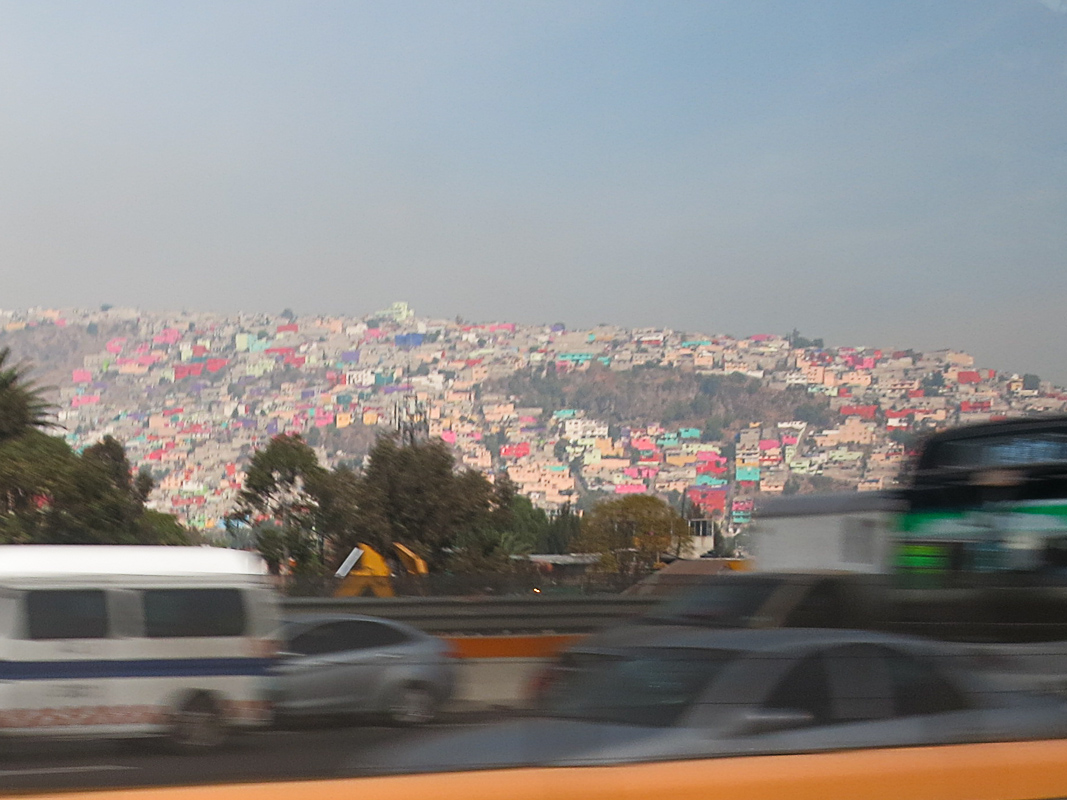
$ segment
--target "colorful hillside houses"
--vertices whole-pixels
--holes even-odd
[[[298,322],[281,315],[131,312],[66,309],[0,312],[0,329],[19,336],[46,326],[54,339],[96,325],[102,334],[78,362],[58,364],[58,418],[72,447],[84,448],[108,432],[125,442],[133,465],[149,465],[160,480],[151,500],[159,508],[179,508],[190,523],[211,525],[229,511],[252,452],[282,432],[306,436],[324,464],[357,463],[376,434],[394,430],[397,407],[419,407],[424,433],[448,443],[460,464],[497,476],[507,471],[533,503],[550,512],[581,500],[630,493],[654,494],[735,526],[747,524],[745,504],[755,496],[828,487],[839,491],[890,488],[905,457],[904,445],[923,432],[959,423],[1067,410],[1067,392],[1037,377],[994,373],[959,351],[920,352],[866,347],[794,347],[791,337],[766,334],[740,339],[726,335],[600,326],[569,331],[565,325],[523,325],[506,322],[469,323],[419,317],[400,302],[368,317],[303,315]],[[634,369],[669,370],[671,380],[695,383],[741,374],[762,392],[778,392],[773,419],[745,419],[743,408],[724,421],[701,414],[672,421],[637,418],[589,401],[564,381],[604,380]],[[554,369],[564,394],[533,397],[509,394],[513,375],[543,375]],[[807,422],[787,419],[791,407],[805,409]]]

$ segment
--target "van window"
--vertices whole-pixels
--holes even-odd
[[[26,596],[27,631],[29,639],[38,640],[106,638],[108,634],[108,619],[105,595],[102,590],[51,590],[29,591]]]
[[[235,589],[160,589],[144,590],[143,595],[145,635],[150,638],[239,636],[244,633],[246,620],[245,610],[239,591]]]

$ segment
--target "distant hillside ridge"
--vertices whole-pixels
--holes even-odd
[[[485,391],[495,391],[516,397],[525,406],[542,408],[547,414],[563,409],[576,409],[615,426],[638,426],[655,420],[666,426],[689,425],[706,431],[708,439],[720,439],[724,431],[747,426],[750,422],[771,423],[799,420],[823,427],[829,426],[834,415],[827,397],[813,396],[803,389],[787,390],[768,388],[761,379],[740,374],[699,374],[664,366],[644,366],[625,371],[616,371],[596,363],[585,370],[559,374],[552,368],[528,368],[486,384]]]

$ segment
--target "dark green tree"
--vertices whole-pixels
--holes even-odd
[[[701,442],[713,442],[720,441],[724,435],[724,429],[722,417],[715,416],[707,418],[701,434]]]
[[[317,505],[315,516],[315,526],[325,538],[329,546],[327,555],[330,565],[334,566],[345,558],[359,540],[356,528],[358,513],[356,502],[359,495],[359,478],[349,465],[340,465],[333,470],[317,472],[309,481],[309,491],[314,495]]]
[[[0,443],[0,539],[9,543],[124,544],[192,544],[196,538],[170,515],[146,509],[145,502],[152,485],[151,475],[143,471],[133,478],[123,445],[109,436],[77,456],[62,439],[32,430],[26,434]]]
[[[0,535],[6,543],[23,543],[35,541],[52,500],[63,487],[68,473],[72,468],[76,457],[63,440],[32,430],[24,435],[0,439],[0,519],[4,528]]]
[[[572,552],[574,545],[578,540],[581,529],[581,517],[575,513],[570,504],[564,504],[551,519],[544,531],[543,536],[535,544],[532,552],[546,554],[563,554]]]
[[[11,364],[10,347],[0,348],[0,441],[20,436],[33,429],[43,429],[51,426],[50,414],[53,408],[44,397],[44,389],[29,381],[27,377],[28,368],[24,365]]]
[[[514,531],[515,523],[515,503],[519,495],[518,487],[505,473],[496,477],[492,485],[491,500],[491,507],[489,523],[495,529],[502,532]]]
[[[357,532],[370,546],[385,546],[392,542],[401,542],[425,558],[432,569],[443,569],[465,544],[473,549],[482,548],[485,531],[493,531],[494,492],[492,484],[482,475],[471,470],[456,472],[454,457],[446,445],[439,440],[402,445],[393,437],[381,437],[370,452],[367,466],[359,482]]]
[[[314,451],[300,436],[283,434],[272,439],[268,446],[255,453],[246,472],[244,486],[238,497],[232,517],[253,527],[257,549],[274,569],[284,561],[291,561],[294,572],[304,574],[320,572],[325,554],[325,534],[317,524],[320,519],[320,497],[328,479],[328,473],[319,463]]]
[[[535,507],[530,499],[522,495],[517,495],[512,499],[511,510],[512,520],[511,531],[514,543],[512,551],[516,553],[543,553],[542,544],[547,540],[550,523],[548,516],[543,509]]]

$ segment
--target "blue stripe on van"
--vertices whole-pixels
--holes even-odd
[[[38,661],[0,661],[0,680],[19,681],[74,679],[130,678],[231,676],[262,676],[274,661],[267,658],[186,658],[180,659],[101,660]]]

